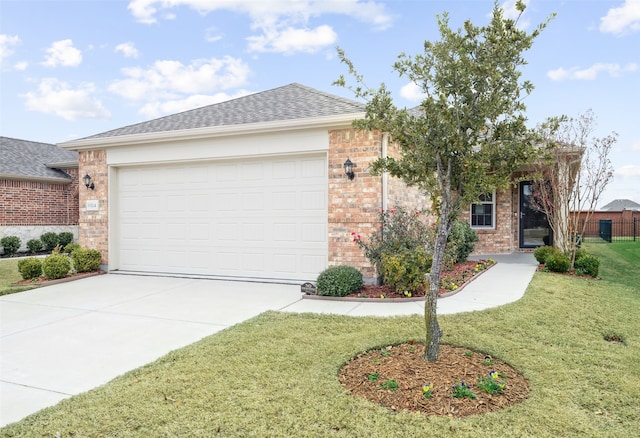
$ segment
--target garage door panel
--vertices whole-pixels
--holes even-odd
[[[147,167],[125,167],[117,170],[117,245],[119,269],[182,274],[195,274],[305,280],[314,280],[327,264],[327,190],[326,157],[312,157],[283,158],[236,162],[230,161]]]

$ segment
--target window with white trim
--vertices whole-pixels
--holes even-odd
[[[484,194],[480,196],[479,202],[471,204],[470,210],[470,223],[472,228],[495,228],[495,192],[492,193]]]

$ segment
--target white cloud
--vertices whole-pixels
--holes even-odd
[[[427,95],[422,92],[422,88],[413,82],[409,82],[409,83],[400,88],[400,95],[406,99],[410,101],[420,101]]]
[[[21,39],[17,36],[12,36],[4,34],[0,34],[0,62],[14,53],[13,46],[18,45]]]
[[[246,63],[239,59],[228,56],[220,59],[215,58],[196,60],[189,65],[185,65],[178,61],[166,60],[156,61],[149,69],[135,68],[126,68],[121,71],[127,78],[113,82],[109,87],[109,90],[131,100],[155,100],[159,98],[175,99],[185,94],[199,94],[240,87],[245,84],[250,71]]]
[[[615,174],[619,176],[626,177],[640,177],[640,165],[625,165],[615,170]]]
[[[547,76],[552,80],[556,81],[567,80],[594,80],[602,72],[608,73],[611,77],[618,77],[624,73],[638,71],[639,67],[638,64],[630,63],[625,66],[619,64],[601,63],[597,63],[583,70],[577,67],[573,67],[569,69],[559,68],[555,70],[551,70],[547,72]]]
[[[43,64],[44,66],[55,67],[59,65],[72,67],[77,66],[82,62],[82,55],[80,51],[74,47],[71,39],[67,39],[54,42],[47,50],[46,48],[47,56]]]
[[[251,16],[251,29],[258,31],[262,34],[252,36],[247,39],[251,50],[290,53],[297,51],[308,52],[315,52],[325,46],[333,44],[337,38],[335,32],[327,25],[321,25],[312,30],[308,28],[310,18],[328,14],[337,14],[346,15],[371,24],[377,29],[386,29],[391,25],[392,17],[387,13],[385,5],[371,0],[276,0],[266,1],[244,0],[174,0],[170,1],[156,0],[132,0],[129,4],[128,8],[139,22],[150,24],[157,21],[156,16],[160,9],[172,8],[179,6],[188,6],[202,14],[206,14],[218,10],[226,10]],[[293,40],[297,35],[302,41]]]
[[[299,29],[289,27],[284,29],[275,29],[267,30],[262,36],[252,36],[247,38],[249,45],[249,50],[257,52],[273,52],[289,54],[296,52],[302,52],[313,53],[335,43],[337,39],[337,35],[329,25],[322,25],[314,29]]]
[[[234,94],[218,93],[211,95],[202,95],[204,94],[192,95],[183,99],[164,101],[165,102],[156,101],[145,104],[138,112],[150,118],[154,118],[169,114],[173,114],[217,103],[251,94],[251,92],[245,90],[241,90]]]
[[[217,29],[214,27],[206,28],[205,39],[208,42],[216,42],[222,39],[222,35],[217,34]]]
[[[630,33],[640,30],[640,1],[636,0],[626,0],[622,6],[615,8],[608,9],[607,15],[601,18],[600,31],[604,33],[611,33],[619,35]]]
[[[629,147],[628,149],[632,151],[640,151],[640,140],[633,142]]]
[[[115,52],[119,52],[123,54],[125,57],[132,58],[137,58],[139,55],[139,53],[135,46],[132,42],[125,42],[127,43],[122,43],[117,45],[115,48]]]
[[[27,61],[20,61],[15,64],[14,65],[14,69],[18,71],[23,71],[27,69],[28,65],[29,65]]]
[[[94,84],[88,83],[84,83],[74,89],[67,83],[54,78],[45,78],[40,83],[37,91],[27,93],[21,96],[25,99],[25,105],[28,110],[41,112],[47,114],[54,114],[70,121],[80,118],[110,118],[110,113],[102,104],[99,100],[92,96],[95,90]]]

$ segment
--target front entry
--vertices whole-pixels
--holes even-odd
[[[533,197],[533,183],[529,181],[519,183],[519,206],[520,210],[519,229],[519,244],[520,248],[533,248],[545,245],[551,245],[552,241],[552,234],[547,219],[546,214],[534,208]]]

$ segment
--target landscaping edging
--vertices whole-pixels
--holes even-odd
[[[345,296],[347,297],[340,297],[316,295],[311,295],[303,294],[302,299],[334,301],[353,302],[413,302],[424,301],[426,297],[394,298],[362,298]],[[458,289],[441,294],[438,295],[438,299],[452,296],[462,291],[467,285],[471,283],[477,278],[497,264],[497,262],[495,262],[485,269],[477,273],[461,286]]]
[[[106,272],[100,270],[98,271],[94,271],[83,273],[73,275],[58,279],[53,280],[49,280],[38,282],[22,282],[14,283],[10,286],[29,286],[33,285],[38,287],[69,282],[90,277],[95,276],[106,274]]]

